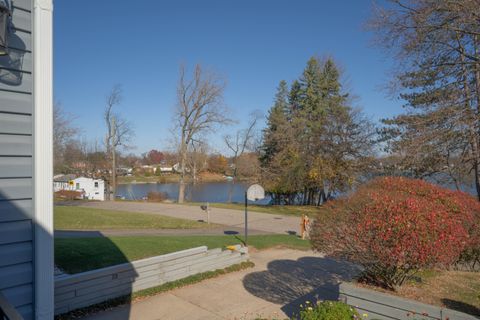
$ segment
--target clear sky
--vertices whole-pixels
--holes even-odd
[[[309,57],[316,55],[332,55],[344,69],[351,89],[359,98],[357,103],[373,121],[398,113],[403,102],[390,99],[381,89],[389,79],[388,72],[393,64],[379,48],[372,46],[372,35],[365,31],[364,25],[371,13],[371,2],[367,0],[322,1],[318,0],[201,0],[160,1],[156,0],[94,0],[75,1],[63,0],[55,2],[54,49],[54,81],[55,97],[67,111],[77,116],[76,125],[81,128],[86,139],[101,141],[104,134],[102,115],[106,95],[115,83],[123,84],[124,100],[117,111],[133,122],[136,135],[132,144],[137,147],[131,151],[138,154],[153,149],[166,149],[169,139],[172,113],[175,103],[179,65],[200,63],[215,70],[227,79],[225,100],[231,111],[231,116],[245,125],[249,113],[258,109],[266,114],[271,105],[279,80],[284,79],[290,82],[299,77]],[[220,136],[230,129],[215,133],[211,138],[214,150],[224,151]]]

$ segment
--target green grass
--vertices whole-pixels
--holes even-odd
[[[254,267],[254,262],[247,261],[230,266],[224,269],[219,269],[198,274],[174,281],[166,283],[162,285],[143,290],[121,297],[113,299],[97,304],[83,308],[78,309],[55,317],[56,320],[62,320],[78,318],[118,306],[130,303],[136,300],[148,297],[164,292],[177,288],[179,288],[194,284],[199,282],[233,272],[240,271],[249,268]]]
[[[92,238],[55,239],[55,264],[68,273],[76,273],[123,263],[149,257],[200,246],[205,245],[209,248],[218,248],[241,243],[240,238],[233,236],[184,236],[180,237],[170,236],[147,236],[145,237],[126,237]],[[264,249],[277,246],[282,246],[297,249],[301,249],[305,250],[310,248],[309,241],[302,240],[295,236],[287,235],[255,235],[249,237],[249,245],[259,249]]]
[[[56,230],[102,230],[109,229],[185,229],[206,228],[210,227],[207,224],[195,221],[169,217],[154,214],[107,210],[91,208],[68,206],[56,206],[54,210],[54,226]]]
[[[287,215],[296,216],[301,216],[302,214],[306,214],[312,217],[316,215],[320,210],[318,207],[314,206],[284,205],[258,205],[248,204],[249,211],[273,214]],[[244,204],[236,203],[209,203],[210,206],[216,208],[232,209],[237,210],[244,210]],[[198,206],[204,203],[187,202],[187,206],[188,205]]]

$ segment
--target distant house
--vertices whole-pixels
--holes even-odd
[[[132,168],[124,167],[119,167],[121,168],[117,168],[117,175],[125,176],[127,175],[131,175],[133,173],[133,169]]]
[[[165,166],[166,165],[162,165],[158,164],[160,165],[152,165],[153,167],[154,173],[157,173],[158,170],[160,170],[160,173],[164,174],[167,173],[173,173],[174,171],[173,167]]]
[[[179,173],[183,172],[182,171],[182,167],[181,169],[180,163],[177,163],[173,165],[173,171]],[[191,171],[190,170],[187,166],[187,168],[185,168],[185,170],[187,173]]]
[[[154,173],[155,171],[155,167],[151,165],[142,165],[140,168],[141,172],[146,173]]]
[[[173,173],[174,171],[173,167],[169,167],[161,166],[162,167],[158,167],[161,173]]]
[[[76,191],[83,193],[83,198],[90,200],[94,200],[105,201],[105,184],[104,180],[84,177],[80,177],[72,179],[68,179],[72,177],[70,176],[66,175],[62,177],[58,176],[54,179],[54,191],[56,192],[61,190]]]
[[[152,165],[143,165],[140,167],[143,172],[147,173],[156,174],[159,169],[160,171],[160,173],[164,174],[173,173],[176,171],[174,167],[171,167],[160,164],[154,164]]]
[[[75,179],[76,177],[75,175],[71,174],[67,175],[61,174],[57,175],[56,174],[53,178],[53,182],[54,192],[56,192],[62,190],[69,190],[69,182]]]

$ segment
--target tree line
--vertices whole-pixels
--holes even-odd
[[[405,112],[395,117],[373,124],[354,103],[355,97],[342,80],[342,72],[333,58],[312,57],[298,79],[291,82],[281,81],[266,119],[267,123],[260,136],[258,127],[260,116],[254,114],[246,127],[223,136],[224,148],[232,153],[228,164],[235,183],[243,155],[254,156],[260,165],[250,168],[253,179],[263,184],[275,204],[294,204],[319,205],[367,179],[371,173],[380,175],[391,174],[434,180],[449,184],[459,189],[473,181],[480,200],[480,45],[479,8],[477,0],[391,0],[388,5],[376,7],[369,25],[377,36],[379,45],[398,61],[392,75],[391,91],[404,102]],[[185,67],[180,68],[175,111],[172,115],[175,142],[171,152],[177,156],[180,169],[179,202],[183,202],[185,186],[190,177],[194,179],[205,167],[209,136],[216,133],[223,126],[229,127],[235,123],[224,101],[226,83],[221,76],[197,64],[190,75]],[[131,125],[115,112],[121,100],[121,88],[115,86],[106,99],[104,117],[106,130],[105,141],[90,147],[88,162],[106,161],[111,169],[116,167],[118,149],[126,145],[133,132]],[[72,120],[66,113],[55,112],[55,132],[56,168],[62,168],[62,164],[76,151],[71,142],[77,130],[68,125]],[[80,150],[86,146],[80,142]]]

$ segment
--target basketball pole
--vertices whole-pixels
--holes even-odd
[[[247,246],[248,229],[248,212],[247,205],[248,207],[247,191],[245,191],[245,238],[244,243],[247,248],[248,244]]]

